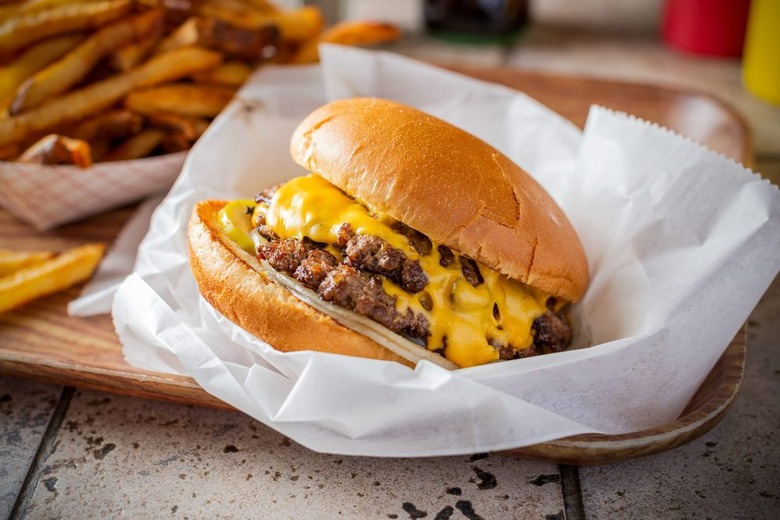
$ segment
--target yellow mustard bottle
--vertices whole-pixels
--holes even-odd
[[[749,17],[743,57],[743,81],[746,88],[757,97],[765,101],[780,106],[780,0],[752,0]]]

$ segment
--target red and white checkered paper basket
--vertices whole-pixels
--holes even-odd
[[[147,195],[167,189],[173,184],[183,165],[187,152],[171,154],[130,161],[99,163],[84,169],[74,166],[47,166],[7,162],[0,162],[0,205],[17,217],[40,231],[46,230],[112,209],[140,199]]]

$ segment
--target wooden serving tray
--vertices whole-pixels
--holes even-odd
[[[67,302],[78,296],[79,287],[29,304],[15,311],[0,316],[0,373],[104,391],[225,408],[230,407],[202,390],[191,378],[140,370],[125,364],[110,316],[71,318],[66,315]],[[550,75],[507,69],[454,69],[475,77],[499,83],[524,91],[580,126],[584,124],[590,105],[595,104],[630,113],[678,131],[746,165],[751,162],[750,138],[745,124],[737,114],[716,99],[697,93],[643,85]],[[746,345],[744,329],[737,335],[678,421],[654,429],[623,435],[581,435],[515,450],[508,453],[547,461],[578,464],[611,462],[662,451],[690,441],[713,427],[726,413],[738,391],[743,377]],[[136,207],[127,207],[49,232],[38,233],[0,209],[0,248],[27,249],[61,249],[83,243],[98,241],[111,243]]]

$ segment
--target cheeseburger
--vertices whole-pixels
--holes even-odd
[[[291,156],[309,173],[260,192],[254,199],[231,201],[206,200],[196,205],[188,229],[191,267],[203,297],[225,316],[280,351],[315,350],[400,362],[413,367],[422,358],[452,369],[560,351],[570,346],[572,335],[566,306],[582,297],[589,279],[582,245],[563,212],[535,180],[487,143],[443,121],[412,108],[382,99],[360,98],[334,101],[314,111],[296,129],[291,141]]]

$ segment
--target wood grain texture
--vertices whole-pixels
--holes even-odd
[[[39,300],[0,317],[0,373],[22,376],[57,383],[113,392],[223,408],[230,407],[204,391],[190,378],[143,371],[125,364],[110,317],[72,318],[66,315],[66,303],[77,296],[79,287]],[[726,105],[705,95],[662,88],[504,69],[459,69],[455,70],[524,91],[580,126],[584,124],[590,106],[595,103],[616,110],[625,111],[696,138],[727,156],[746,163],[750,162],[750,137],[743,121]],[[624,435],[584,435],[509,451],[516,456],[573,464],[612,462],[663,451],[692,440],[714,426],[724,416],[739,389],[744,374],[745,334],[743,329],[728,348],[681,417],[675,422],[656,429]],[[86,242],[102,241],[110,244],[135,208],[130,206],[48,232],[37,233],[0,209],[0,248],[29,249],[62,249]]]

